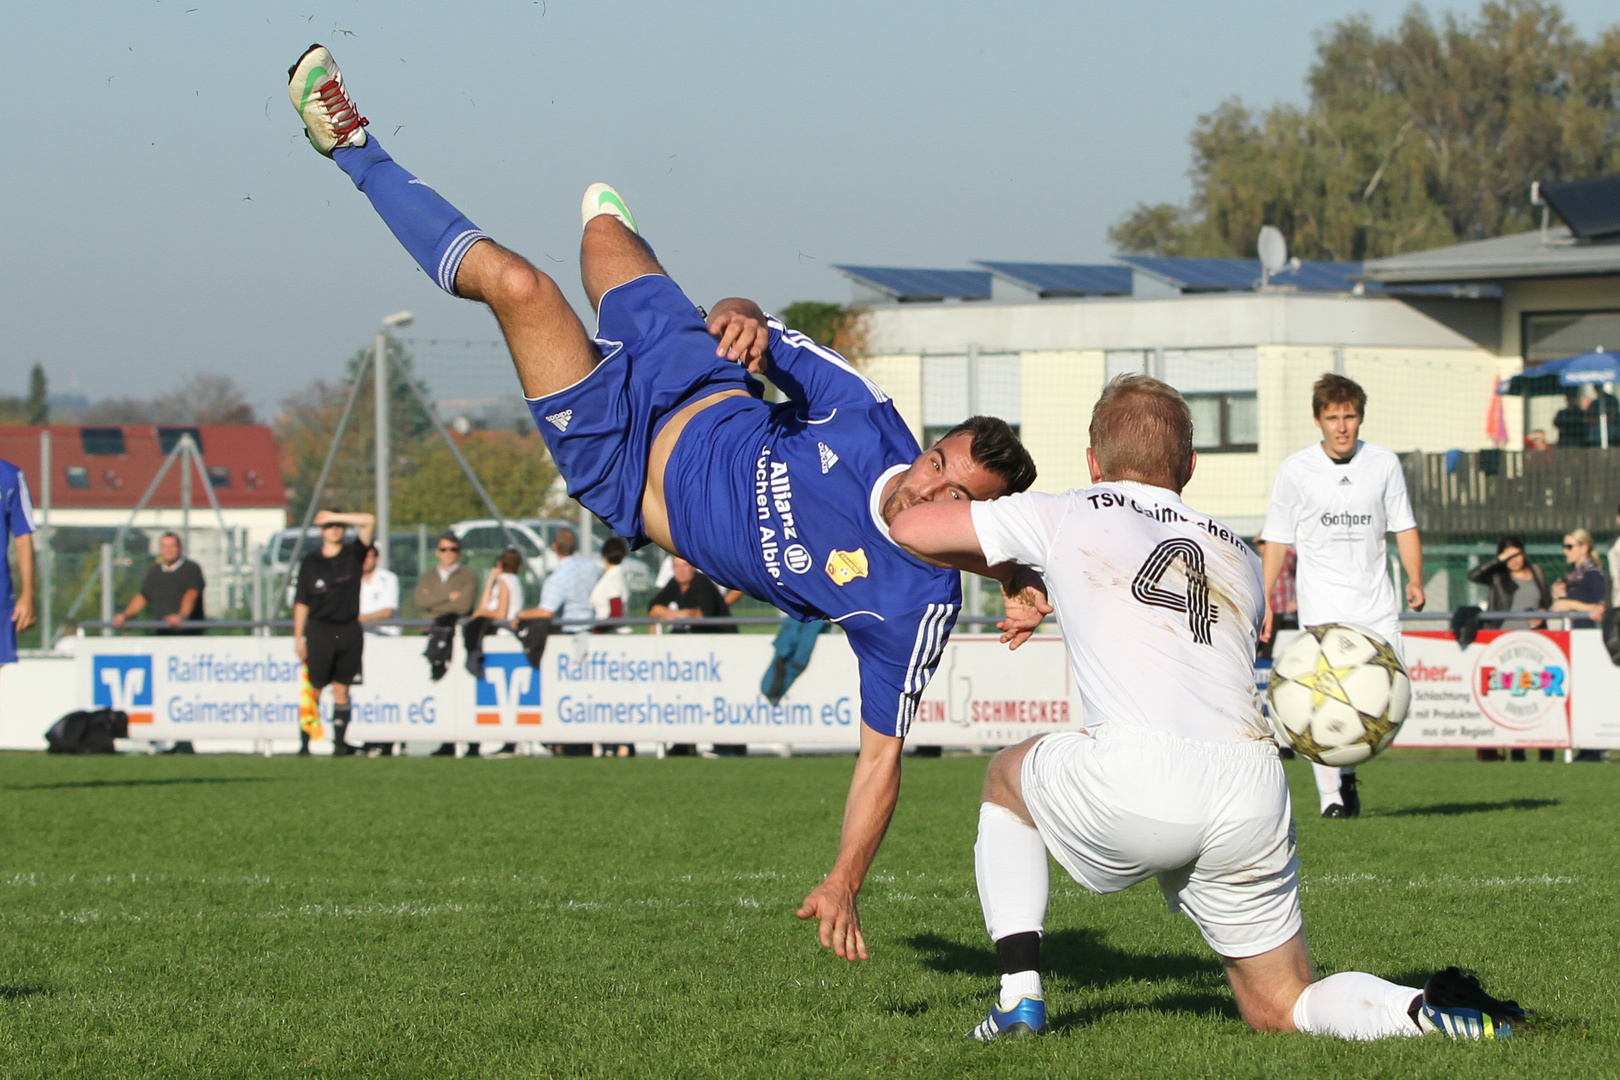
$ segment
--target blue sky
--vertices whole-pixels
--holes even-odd
[[[1137,202],[1186,198],[1187,135],[1198,115],[1232,94],[1258,105],[1301,98],[1317,31],[1360,10],[1389,26],[1406,1],[1347,2],[925,3],[583,3],[576,0],[468,0],[453,5],[342,0],[288,5],[189,0],[11,5],[0,25],[12,102],[0,122],[3,136],[0,391],[21,392],[29,365],[42,361],[55,389],[100,396],[163,391],[189,372],[232,375],[263,408],[340,364],[395,309],[413,309],[420,337],[494,338],[487,311],[439,292],[400,249],[340,171],[310,150],[285,94],[285,68],[314,40],[331,46],[373,131],[401,163],[434,185],[482,227],[556,276],[581,308],[575,261],[580,191],[598,178],[618,186],[671,272],[700,303],[735,292],[774,307],[796,299],[848,299],[834,262],[960,267],[973,258],[1083,261],[1107,257],[1106,228]],[[1588,36],[1618,18],[1612,6],[1581,0],[1565,8]]]

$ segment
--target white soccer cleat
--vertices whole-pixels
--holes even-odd
[[[608,184],[598,182],[590,185],[586,190],[582,203],[582,226],[587,224],[594,218],[605,214],[616,217],[633,233],[640,235],[633,216],[619,194]]]
[[[288,95],[304,122],[308,138],[317,151],[328,157],[339,147],[362,147],[368,142],[364,127],[370,122],[360,114],[346,91],[342,74],[328,50],[316,43],[310,47],[289,70]]]

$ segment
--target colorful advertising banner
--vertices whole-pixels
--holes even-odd
[[[1395,746],[1549,748],[1570,746],[1572,671],[1569,631],[1482,631],[1466,650],[1460,649],[1452,634],[1441,631],[1406,632],[1402,635],[1406,665],[1412,681],[1412,701],[1408,718],[1395,742]]]

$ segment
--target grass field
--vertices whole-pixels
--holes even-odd
[[[1053,1036],[983,1047],[963,1039],[990,999],[995,967],[975,902],[971,850],[984,757],[909,761],[900,810],[861,904],[872,961],[854,966],[823,953],[792,912],[831,859],[852,759],[490,760],[0,756],[5,843],[0,872],[0,1076],[353,1077],[976,1076],[1594,1076],[1620,1073],[1617,978],[1619,767],[1493,763],[1396,752],[1364,770],[1365,817],[1346,823],[1299,815],[1307,924],[1317,965],[1415,979],[1450,961],[1477,968],[1490,986],[1541,1011],[1545,1030],[1509,1044],[1460,1044],[1436,1038],[1356,1045],[1302,1036],[1253,1036],[1238,1020],[1217,965],[1185,918],[1168,916],[1154,886],[1093,898],[1056,871],[1046,949]],[[1298,806],[1315,809],[1306,768],[1290,765]]]

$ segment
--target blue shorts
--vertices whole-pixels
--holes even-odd
[[[0,605],[0,665],[17,662],[17,634],[15,625],[12,620],[14,604]]]
[[[526,403],[571,495],[637,548],[646,544],[641,507],[651,445],[666,419],[690,402],[720,391],[740,389],[761,398],[762,386],[739,364],[716,356],[716,344],[699,309],[667,275],[645,275],[610,290],[600,299],[596,345],[603,358],[588,376],[569,387]]]

